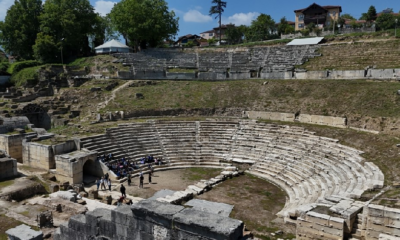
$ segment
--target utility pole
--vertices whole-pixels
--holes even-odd
[[[395,37],[397,37],[397,26],[398,20],[396,17],[395,22]]]
[[[63,64],[63,50],[62,52],[63,46],[63,42],[64,38],[62,38],[61,41],[61,54],[62,66]]]

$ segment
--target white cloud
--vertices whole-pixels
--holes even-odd
[[[250,25],[253,19],[254,20],[261,14],[257,12],[250,12],[248,13],[237,13],[225,19],[224,20],[223,22],[236,24],[236,26],[243,25]]]
[[[7,13],[7,11],[10,7],[11,6],[14,4],[14,0],[0,0],[0,21],[3,21],[4,20]]]
[[[101,16],[105,16],[106,14],[110,13],[111,10],[116,2],[100,0],[101,1],[96,1],[94,6],[95,12],[98,12]]]
[[[178,9],[174,8],[170,8],[170,11],[174,11],[176,15],[177,14],[183,14],[184,12]]]
[[[184,14],[183,18],[185,22],[192,22],[201,23],[208,22],[212,21],[212,17],[208,15],[204,15],[197,10],[190,10]]]

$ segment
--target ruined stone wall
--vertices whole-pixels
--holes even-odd
[[[35,168],[43,169],[47,170],[56,168],[55,156],[61,154],[70,152],[76,150],[75,140],[69,140],[64,143],[55,145],[44,145],[39,142],[30,142],[24,141],[22,144],[22,153],[23,163]]]
[[[22,151],[23,163],[28,166],[35,168],[47,170],[56,168],[55,167],[55,161],[54,156],[55,156],[51,145],[45,145],[38,143],[32,142],[28,142],[24,140],[22,143]]]
[[[299,240],[325,239],[328,240],[340,240],[344,239],[345,235],[345,223],[344,219],[339,218],[330,216],[329,215],[321,214],[314,212],[308,212],[304,219],[297,219],[297,226],[296,230],[297,234],[296,239]]]
[[[249,111],[245,113],[247,113],[247,117],[251,119],[259,119],[274,120],[279,121],[294,122],[295,118],[295,114],[289,113],[271,112],[252,111]]]
[[[56,155],[55,158],[56,165],[57,179],[62,182],[67,181],[71,184],[82,183],[83,181],[83,176],[84,166],[87,161],[95,161],[97,157],[97,153],[88,151],[77,151],[66,154],[60,155]]]
[[[24,129],[30,122],[28,118],[24,116],[19,116],[21,117],[13,117],[9,118],[1,117],[0,120],[0,134],[3,134],[14,131],[15,128],[20,128]]]
[[[247,111],[245,115],[251,119],[261,119],[281,121],[292,122],[296,121],[298,122],[314,124],[345,128],[347,124],[346,118],[339,117],[325,116],[316,115],[302,114],[297,115],[290,113],[271,112],[253,111]]]
[[[323,116],[318,115],[300,114],[298,120],[299,122],[306,123],[321,125],[331,126],[335,127],[339,127],[343,128],[346,127],[346,119],[341,117]]]
[[[0,180],[5,179],[12,178],[18,176],[17,166],[17,162],[16,159],[8,158],[1,158],[0,161]]]
[[[400,236],[400,209],[391,208],[379,205],[370,204],[365,206],[363,212],[363,222],[364,224],[362,232],[363,232],[366,240],[375,240],[379,239],[380,234],[385,234],[394,237],[399,240]]]
[[[22,142],[26,135],[22,134],[8,135],[1,134],[0,137],[0,149],[6,151],[6,153],[17,160],[17,161],[21,163],[23,162],[22,151]]]
[[[242,221],[237,220],[215,214],[208,213],[163,202],[145,200],[131,206],[122,206],[113,210],[101,209],[97,209],[93,211],[71,217],[67,224],[61,224],[54,236],[54,240],[86,239],[109,240],[113,239],[128,240],[140,240],[144,239],[149,240],[167,239],[179,240],[190,239],[207,240],[211,239],[226,240],[237,240],[242,238],[244,225]]]

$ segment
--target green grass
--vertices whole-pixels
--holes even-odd
[[[47,193],[48,193],[52,192],[50,191],[50,187],[49,184],[43,181],[36,176],[31,176],[29,179],[38,183],[42,185],[42,187],[43,185]]]
[[[0,189],[10,186],[14,183],[14,180],[7,180],[5,181],[1,181],[0,184]]]
[[[268,85],[262,86],[263,80],[246,80],[244,81],[220,81],[216,82],[196,81],[162,81],[155,85],[149,85],[133,88],[127,88],[120,91],[115,100],[102,110],[103,112],[123,110],[132,112],[136,111],[149,110],[177,109],[178,108],[187,109],[242,108],[263,111],[272,111],[293,113],[299,111],[309,114],[336,116],[342,117],[352,115],[375,117],[400,117],[400,96],[396,94],[400,86],[399,82],[390,82],[380,83],[361,80],[326,80],[322,81],[304,80],[269,80]],[[144,95],[144,99],[136,99],[134,95],[137,91]]]
[[[15,84],[16,87],[20,87],[27,83],[28,81],[32,81],[32,83],[37,82],[38,80],[38,73],[39,69],[43,66],[34,66],[36,67],[32,67],[26,68],[12,75],[11,79],[11,83]]]
[[[14,219],[15,218],[11,218],[4,215],[0,215],[0,240],[7,240],[8,238],[8,237],[5,232],[9,229],[14,228],[24,223]],[[39,229],[39,228],[35,226],[31,226],[33,230],[38,231]]]
[[[191,181],[199,181],[205,179],[209,179],[215,177],[220,174],[221,170],[222,169],[203,168],[189,168],[184,171],[184,178]]]

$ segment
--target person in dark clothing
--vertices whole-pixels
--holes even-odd
[[[139,188],[143,188],[143,185],[144,177],[142,174],[140,177],[140,181]]]
[[[132,185],[131,184],[131,174],[129,173],[127,177],[128,178],[127,183],[128,181],[128,186]]]
[[[122,183],[121,186],[120,191],[123,197],[126,197],[126,189]]]
[[[149,184],[151,184],[151,179],[152,175],[150,171],[148,175]]]

